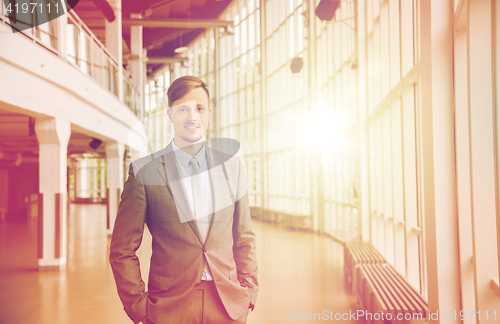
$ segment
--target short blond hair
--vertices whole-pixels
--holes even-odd
[[[183,76],[176,79],[169,87],[167,91],[168,103],[169,107],[173,107],[173,103],[178,100],[182,98],[186,95],[192,90],[196,88],[202,88],[206,93],[208,98],[208,102],[210,102],[210,97],[207,84],[202,80],[197,77],[193,76]]]

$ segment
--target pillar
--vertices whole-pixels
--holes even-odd
[[[420,165],[421,197],[425,244],[426,265],[429,309],[433,312],[439,310],[439,315],[461,309],[458,252],[458,229],[457,214],[455,158],[455,129],[454,120],[455,116],[453,70],[453,1],[421,1],[420,25],[421,29],[421,81],[419,86],[421,102],[418,109],[418,118],[420,122],[418,130]],[[439,323],[461,323],[460,318],[456,318],[440,318]]]
[[[39,145],[39,191],[42,196],[39,200],[38,233],[38,262],[40,270],[58,270],[62,269],[66,266],[67,246],[67,209],[65,208],[67,196],[67,148],[71,132],[71,127],[69,122],[56,118],[36,118],[35,130]]]
[[[2,220],[5,215],[9,210],[9,173],[7,169],[1,169],[0,172],[0,220]]]
[[[143,49],[143,56],[144,60],[143,65],[143,73],[144,87],[147,82],[147,62],[148,58],[147,53],[147,49]],[[140,119],[143,120],[146,118],[145,105],[145,94],[141,99],[143,109],[141,109],[140,114]],[[170,67],[170,80],[171,78],[172,80],[171,72],[172,64]],[[171,80],[169,81],[172,82]]]
[[[261,41],[260,44],[260,50],[261,64],[260,68],[261,78],[261,102],[257,102],[256,105],[260,106],[261,130],[266,130],[267,128],[268,104],[267,93],[268,85],[267,76],[268,70],[267,59],[261,59],[263,58],[267,58],[267,23],[265,8],[259,9],[260,15],[260,20],[261,27],[259,28]],[[268,136],[263,135],[261,140],[260,147],[261,151],[260,160],[261,180],[260,184],[261,188],[261,195],[262,199],[260,207],[265,211],[269,210],[269,198],[267,185],[268,185],[267,179],[268,175],[264,170],[266,170],[266,166],[268,159],[268,143],[269,141]],[[222,125],[221,120],[222,118],[221,114],[217,114],[218,121],[217,125]],[[220,50],[216,54],[217,58],[222,55]],[[221,73],[219,67],[216,71],[217,75]],[[219,131],[218,136],[221,137],[221,131]],[[217,44],[220,44],[219,37],[218,38]],[[221,84],[217,79],[217,85]],[[221,101],[217,101],[218,105]]]
[[[123,143],[113,142],[106,143],[105,149],[106,153],[108,200],[108,212],[107,231],[108,235],[112,234],[113,229],[118,209],[119,201],[124,182],[124,171],[123,164],[124,150],[125,148]]]
[[[90,160],[92,161],[91,165],[92,169],[93,185],[91,198],[92,198],[94,202],[96,198],[98,198],[97,194],[98,190],[98,186],[97,181],[98,177],[97,176],[97,168],[98,160],[94,158],[94,159]]]
[[[497,252],[499,240],[496,224],[498,209],[498,184],[494,178],[498,176],[498,160],[495,162],[495,154],[498,154],[498,131],[492,121],[498,116],[498,108],[494,102],[496,86],[494,71],[497,58],[492,56],[492,48],[498,40],[498,36],[494,30],[496,22],[492,17],[493,2],[498,0],[469,0],[464,3],[467,9],[467,39],[468,47],[467,52],[468,60],[467,64],[468,72],[468,101],[470,164],[470,193],[471,205],[473,261],[475,288],[475,309],[484,313],[476,317],[476,324],[493,323],[498,323],[498,319],[491,316],[486,320],[485,315],[487,309],[489,313],[500,312],[500,300],[491,287],[491,280],[499,276],[498,256]]]
[[[358,95],[359,125],[360,147],[361,189],[360,209],[361,217],[361,236],[363,240],[371,241],[370,205],[369,202],[369,158],[368,151],[369,147],[368,140],[368,113],[367,90],[367,82],[366,78],[367,74],[366,42],[366,3],[360,0],[357,4],[357,11],[358,51],[358,83],[359,91]]]
[[[123,66],[122,43],[122,12],[121,0],[112,0],[108,2],[114,10],[115,18],[111,23],[105,18],[105,45],[106,47],[114,57],[117,61],[118,65],[118,73],[117,84],[114,86],[117,86],[119,100],[123,102],[124,98],[123,89]]]
[[[89,181],[88,162],[88,158],[84,157],[83,159],[78,162],[77,167],[76,180],[77,178],[76,184],[77,182],[77,193],[76,197],[79,198],[88,198],[89,196]]]
[[[106,194],[106,190],[105,171],[105,167],[106,165],[104,159],[99,159],[100,169],[101,176],[100,177],[101,182],[100,187],[100,196],[101,198],[105,198]]]
[[[318,113],[317,96],[318,91],[317,86],[317,49],[316,45],[317,37],[317,27],[315,11],[315,1],[308,1],[307,16],[309,26],[307,36],[309,40],[308,58],[309,62],[309,76],[310,84],[309,91],[310,114]],[[312,228],[316,231],[322,227],[322,223],[320,223],[320,218],[324,220],[323,207],[319,205],[322,204],[322,191],[314,189],[312,184],[310,191],[310,201],[311,207],[310,212],[313,218]],[[317,182],[318,177],[322,176],[318,171],[317,164],[322,163],[321,155],[319,153],[309,154],[308,162],[310,170],[309,175],[311,183]],[[312,148],[310,152],[313,152],[314,148]]]
[[[130,61],[131,67],[130,71],[131,73],[132,81],[137,88],[140,99],[139,100],[139,110],[142,111],[144,106],[144,99],[145,74],[145,64],[144,62],[145,52],[143,49],[143,26],[132,26],[130,33],[130,49],[132,57]]]

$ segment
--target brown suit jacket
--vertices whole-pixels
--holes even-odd
[[[120,298],[129,317],[137,324],[147,315],[154,323],[179,323],[185,313],[196,290],[195,285],[200,282],[206,260],[223,304],[231,318],[236,319],[248,312],[249,306],[255,304],[258,290],[255,236],[252,230],[247,192],[246,177],[243,164],[238,158],[207,148],[206,153],[214,200],[214,211],[211,225],[206,241],[202,242],[195,220],[181,222],[183,211],[177,208],[175,198],[178,204],[183,197],[178,191],[179,172],[171,143],[166,148],[154,154],[131,163],[129,175],[123,190],[110,246],[110,261]],[[141,276],[139,262],[135,252],[140,246],[144,229],[146,223],[152,236],[152,254],[147,292]]]

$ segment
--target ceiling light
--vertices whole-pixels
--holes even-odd
[[[89,146],[95,150],[102,144],[102,141],[98,139],[94,138],[93,138],[91,142],[90,141]]]
[[[176,52],[174,53],[181,54],[187,51],[188,49],[187,47],[183,46],[177,48],[173,51]]]
[[[303,59],[300,57],[294,57],[292,60],[290,67],[291,70],[293,74],[295,74],[300,72],[302,68],[304,63],[303,64]]]
[[[231,25],[227,25],[229,26],[224,27],[223,31],[220,35],[221,37],[226,36],[230,36],[235,35],[234,29]]]
[[[334,18],[335,14],[341,3],[341,1],[339,0],[321,0],[317,7],[315,11],[316,16],[322,20],[323,21],[330,21]]]

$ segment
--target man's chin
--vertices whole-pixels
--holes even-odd
[[[204,135],[202,135],[198,137],[182,137],[182,139],[186,142],[193,144],[194,144],[198,142],[204,138]]]

